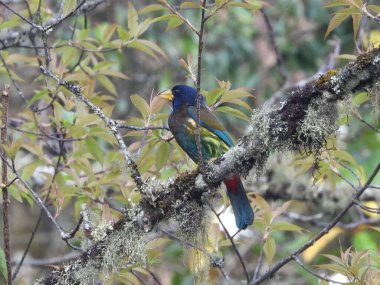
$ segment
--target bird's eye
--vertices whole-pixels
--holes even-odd
[[[179,92],[178,89],[175,89],[172,91],[174,95],[178,95]]]

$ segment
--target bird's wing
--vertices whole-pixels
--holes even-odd
[[[194,119],[189,117],[177,130],[175,134],[176,141],[195,162],[199,162],[196,141],[196,123]],[[229,147],[226,142],[213,132],[209,131],[206,127],[200,126],[201,143],[202,155],[204,160],[208,160],[213,157],[217,157],[223,155],[227,151]]]
[[[222,124],[214,114],[205,106],[201,106],[200,111],[200,125],[205,128],[218,137],[225,143],[230,147],[231,147],[235,144],[234,143],[231,137]],[[196,121],[197,120],[197,116],[196,107],[194,106],[190,106],[187,108],[189,116],[192,118]]]

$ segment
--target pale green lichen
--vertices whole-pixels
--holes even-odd
[[[309,106],[305,117],[302,122],[299,128],[298,135],[299,140],[304,142],[303,145],[303,150],[315,155],[318,155],[325,144],[327,138],[332,135],[335,134],[339,127],[338,120],[338,109],[336,104],[325,99],[325,98],[329,96],[328,92],[324,92],[322,96],[312,101]]]
[[[377,123],[379,119],[379,115],[380,97],[380,81],[378,82],[376,82],[371,89],[370,88],[368,93],[372,106],[374,121],[374,123]],[[380,59],[380,56],[379,57]]]
[[[126,223],[122,229],[114,231],[111,235],[103,238],[101,247],[95,245],[95,249],[93,248],[89,250],[89,260],[84,261],[78,260],[70,263],[61,271],[56,271],[51,273],[55,278],[55,284],[60,285],[64,285],[81,284],[79,285],[95,284],[102,273],[102,279],[107,280],[112,274],[116,274],[122,269],[128,266],[145,266],[147,258],[146,255],[146,243],[143,238],[145,233],[134,223]],[[44,281],[38,280],[33,284],[37,285]],[[92,258],[91,254],[95,254],[98,258]]]

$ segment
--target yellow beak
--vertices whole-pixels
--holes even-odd
[[[161,98],[166,100],[170,102],[173,101],[173,97],[174,97],[171,91],[172,90],[166,90],[161,92],[157,95]]]

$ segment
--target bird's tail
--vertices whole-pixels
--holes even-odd
[[[245,229],[247,226],[252,224],[254,219],[254,213],[252,209],[244,188],[239,176],[236,175],[224,180],[224,182],[227,188],[227,193],[230,200],[235,217],[237,227],[240,229]]]

